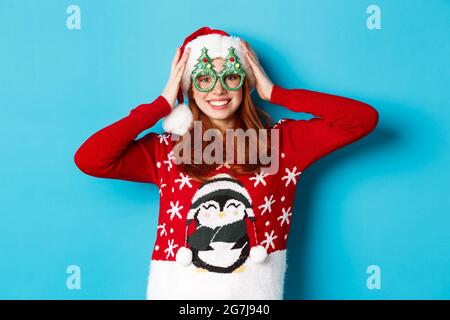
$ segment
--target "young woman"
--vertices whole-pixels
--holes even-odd
[[[191,34],[177,51],[172,64],[168,82],[162,94],[152,102],[139,105],[124,118],[98,131],[83,143],[75,155],[75,162],[80,170],[91,176],[157,184],[159,189],[160,201],[157,236],[152,255],[147,293],[147,299],[282,299],[286,264],[286,247],[296,188],[303,171],[313,163],[333,151],[360,139],[377,127],[378,112],[370,105],[348,98],[302,89],[285,89],[271,82],[248,43],[223,31],[204,27]],[[310,113],[317,117],[308,120],[282,119],[273,126],[269,116],[253,104],[250,94],[254,87],[261,98],[294,111]],[[231,161],[224,155],[219,162],[199,161],[194,155],[210,154],[215,160],[220,153],[218,147],[211,153],[211,137],[195,144],[199,128],[205,132],[211,128],[219,143],[230,154],[245,161]],[[257,139],[250,137],[246,147],[226,143],[237,142],[237,136],[227,136],[231,129],[258,132]],[[251,162],[250,145],[255,145],[271,154],[271,168],[260,159]],[[138,135],[164,117],[164,134],[149,133],[138,139]],[[189,105],[175,105],[177,99],[182,102],[183,94],[188,96]],[[260,139],[264,131],[271,129],[267,140]]]

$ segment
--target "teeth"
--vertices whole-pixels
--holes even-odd
[[[209,101],[210,104],[216,106],[222,106],[228,103],[228,101]]]

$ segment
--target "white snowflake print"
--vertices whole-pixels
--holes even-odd
[[[283,118],[278,121],[276,123],[273,127],[274,128],[278,127],[282,122],[286,121],[287,120]]]
[[[275,249],[275,244],[274,246],[273,240],[274,240],[279,236],[274,235],[274,229],[270,234],[267,232],[265,232],[265,236],[266,236],[265,240],[261,242],[261,244],[265,244],[265,249],[267,250],[271,245],[272,249]]]
[[[184,206],[179,206],[179,201],[176,201],[175,205],[171,200],[170,203],[171,208],[166,211],[168,215],[169,213],[170,215],[170,219],[173,220],[174,216],[176,216],[181,219],[182,218],[180,212],[179,212],[183,207]]]
[[[262,209],[261,215],[263,215],[266,211],[271,212],[271,208],[272,204],[276,202],[276,200],[273,200],[273,195],[271,195],[268,199],[266,195],[264,198],[265,203],[264,204],[259,206],[259,207],[257,208]]]
[[[287,187],[292,181],[295,186],[297,182],[296,177],[302,173],[301,171],[297,172],[296,173],[297,169],[295,165],[292,170],[292,171],[287,168],[285,168],[285,172],[288,173],[284,176],[283,176],[281,180],[287,180],[285,186]]]
[[[259,173],[255,173],[255,176],[248,179],[251,180],[255,180],[253,186],[255,187],[260,183],[266,186],[266,181],[264,180],[269,174],[262,170],[261,169]]]
[[[179,189],[181,191],[186,184],[189,188],[192,188],[192,183],[191,185],[190,180],[193,180],[187,175],[182,174],[184,173],[180,173],[180,177],[181,178],[173,180],[176,182],[180,182]]]
[[[161,177],[160,182],[160,184],[159,193],[161,197],[163,195],[162,190],[163,188],[167,186],[167,185],[163,183],[163,179]]]
[[[282,215],[277,218],[277,220],[281,220],[281,224],[279,225],[283,226],[284,223],[288,224],[290,223],[289,218],[292,214],[291,211],[291,207],[287,208],[289,209],[282,208]]]
[[[168,143],[168,139],[170,136],[170,134],[159,134],[158,137],[159,137],[159,141],[160,143],[164,143],[166,145],[170,144]]]
[[[166,259],[170,258],[168,257],[170,256],[174,257],[175,255],[173,249],[177,248],[179,246],[176,244],[174,244],[174,239],[170,240],[168,240],[168,246],[164,251],[167,255],[166,254]]]
[[[167,164],[168,167],[167,168],[169,172],[170,170],[173,166],[172,160],[176,159],[175,158],[174,155],[174,151],[171,151],[168,155],[168,160],[166,160],[162,161],[166,164]]]
[[[224,162],[224,163],[217,167],[216,170],[218,170],[222,168],[223,167],[225,167],[229,169],[230,167],[230,165],[226,162]]]
[[[159,225],[158,224],[157,229],[161,229],[160,236],[167,235],[167,232],[165,226],[166,228],[166,223],[161,224],[163,225]]]

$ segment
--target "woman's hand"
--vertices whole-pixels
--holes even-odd
[[[178,94],[181,82],[181,79],[185,69],[187,60],[190,52],[190,48],[188,48],[184,51],[183,55],[179,61],[181,49],[177,48],[175,56],[172,62],[170,75],[167,84],[161,95],[168,101],[172,108],[174,107]]]
[[[255,82],[256,89],[261,99],[266,100],[270,100],[273,87],[273,83],[268,77],[261,65],[260,66],[259,60],[256,54],[249,44],[245,41],[241,40],[243,44],[244,49],[244,53],[246,58],[247,63],[251,68],[249,76],[254,78]]]

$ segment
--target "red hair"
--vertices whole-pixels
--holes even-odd
[[[234,176],[255,173],[262,165],[258,156],[257,163],[253,164],[249,163],[249,150],[248,146],[253,143],[259,148],[264,148],[269,155],[270,147],[270,130],[268,130],[267,141],[259,141],[259,129],[269,129],[272,123],[272,119],[269,114],[254,104],[251,97],[248,80],[246,77],[243,87],[243,95],[241,104],[235,113],[235,122],[234,129],[253,129],[258,133],[255,141],[249,141],[245,140],[245,163],[241,164],[230,164],[230,175]],[[190,163],[180,163],[181,169],[195,180],[201,182],[205,181],[208,177],[221,163],[208,164],[204,163],[199,164],[195,164],[194,159],[194,150],[191,150],[191,159]],[[217,128],[206,114],[204,114],[198,106],[193,98],[192,83],[188,92],[189,105],[192,111],[194,121],[201,121],[202,125],[202,132],[212,128]],[[191,138],[190,146],[194,146],[194,128],[192,127],[186,135],[182,136],[177,145],[181,143],[186,139]],[[237,137],[234,136],[234,159],[237,159],[237,153],[243,150],[237,150]],[[202,139],[202,154],[209,142]],[[226,139],[224,131],[222,137],[224,149],[225,151]]]

